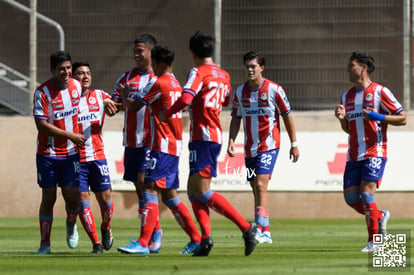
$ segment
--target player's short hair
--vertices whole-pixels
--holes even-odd
[[[350,57],[349,60],[351,62],[354,60],[356,60],[361,66],[365,64],[368,68],[367,70],[368,74],[371,74],[375,69],[375,61],[373,57],[368,55],[368,54],[360,52],[353,52]]]
[[[194,53],[197,57],[201,58],[212,57],[214,53],[215,44],[215,40],[214,37],[206,34],[204,34],[199,31],[198,31],[192,36],[191,37],[189,43],[189,47],[192,53]]]
[[[65,61],[70,61],[71,63],[71,56],[68,52],[61,50],[60,50],[51,54],[50,59],[50,64],[53,69],[56,69],[59,63],[61,63]]]
[[[250,51],[245,54],[244,53],[243,60],[244,64],[248,61],[255,59],[257,60],[257,62],[260,66],[264,66],[266,62],[264,56],[259,52],[254,51]]]
[[[74,62],[72,65],[72,71],[73,73],[76,72],[76,69],[82,66],[86,66],[90,69],[91,69],[90,65],[88,61],[81,61],[79,62]]]
[[[147,47],[151,48],[157,45],[157,41],[154,36],[153,36],[149,34],[142,34],[138,36],[134,39],[134,44],[141,43],[145,44]]]
[[[169,66],[171,66],[174,60],[175,56],[175,54],[173,50],[166,46],[160,45],[156,45],[158,46],[153,47],[151,51],[151,58],[154,62],[155,63],[164,63],[168,65]]]

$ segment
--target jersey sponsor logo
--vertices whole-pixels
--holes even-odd
[[[58,112],[55,113],[55,118],[57,119],[61,119],[71,116],[76,115],[78,112],[78,108],[76,107],[77,108],[72,108],[70,111]]]
[[[245,111],[246,115],[263,115],[265,114],[265,110],[264,110],[260,108],[258,109],[251,109],[253,110],[247,109]]]
[[[59,100],[52,100],[51,102],[53,110],[62,110],[64,109],[64,105],[62,100],[58,99]]]
[[[97,120],[98,120],[98,116],[96,114],[92,113],[93,114],[89,114],[84,116],[79,116],[78,118],[78,122],[88,121]]]
[[[98,111],[99,110],[99,106],[95,105],[89,105],[89,110],[92,111]]]
[[[351,112],[346,114],[348,122],[349,121],[354,120],[359,118],[364,117],[364,113],[362,112]]]

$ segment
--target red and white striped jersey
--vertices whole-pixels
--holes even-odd
[[[235,92],[233,100],[232,116],[236,118],[243,118],[245,153],[246,158],[255,157],[260,153],[275,149],[280,147],[280,119],[279,115],[288,115],[291,111],[290,105],[286,94],[281,86],[265,78],[262,84],[258,89],[251,89],[247,82],[238,86]]]
[[[152,78],[138,100],[142,103],[148,105],[151,113],[151,137],[152,135],[151,151],[157,151],[176,156],[180,156],[182,148],[182,116],[181,111],[174,114],[167,119],[167,121],[161,123],[158,118],[160,112],[170,108],[179,97],[180,99],[183,90],[173,74],[165,74],[161,76]]]
[[[61,90],[57,88],[52,79],[45,82],[37,88],[34,94],[33,113],[35,119],[40,120],[47,120],[47,122],[63,130],[71,132],[79,133],[78,124],[78,108],[81,92],[81,84],[76,80],[70,78],[68,86],[64,89]],[[74,143],[68,139],[51,137],[39,131],[37,138],[37,154],[63,157],[73,155],[78,153],[78,149]]]
[[[84,145],[80,149],[80,160],[83,162],[105,159],[104,148],[103,144],[102,131],[105,116],[104,105],[104,100],[112,97],[101,90],[89,90],[84,94],[80,98],[78,121],[80,130],[86,138]]]
[[[396,99],[389,89],[374,82],[372,82],[370,86],[360,92],[354,87],[342,94],[341,103],[345,107],[346,113],[346,117],[349,127],[348,161],[358,161],[374,157],[387,157],[387,124],[376,121],[371,121],[365,120],[363,110],[367,108],[374,108],[375,111],[386,115],[393,114],[397,114],[403,111],[403,107]]]
[[[223,106],[227,106],[229,104],[231,91],[230,76],[226,71],[214,64],[209,65],[202,65],[191,69],[187,77],[186,83],[183,88],[185,94],[187,92],[195,95],[189,107],[191,121],[190,130],[190,142],[194,140],[216,142],[214,143],[222,144],[222,129],[219,117]]]
[[[137,112],[133,112],[127,109],[125,111],[124,127],[123,132],[123,145],[130,148],[138,148],[146,146],[150,146],[151,142],[150,131],[150,119],[149,112],[145,106]],[[140,94],[149,81],[155,75],[152,71],[144,73],[135,68],[129,72],[126,72],[121,75],[116,82],[114,90],[112,94],[112,99],[117,102],[121,102],[122,100],[121,93],[122,87],[126,87],[129,91],[129,95],[134,94]]]

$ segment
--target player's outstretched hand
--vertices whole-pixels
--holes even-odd
[[[341,120],[345,119],[346,111],[345,112],[345,107],[343,105],[339,104],[340,105],[337,105],[335,112],[335,116],[340,120]]]
[[[111,116],[115,115],[118,111],[118,108],[122,105],[121,103],[117,103],[111,100],[111,99],[108,99],[104,100],[104,105],[105,113],[110,116]]]

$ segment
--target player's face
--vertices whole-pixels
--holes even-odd
[[[348,67],[347,69],[349,77],[349,80],[354,83],[358,83],[361,78],[362,72],[363,74],[364,67],[359,64],[356,60],[352,60],[352,61],[348,63]]]
[[[262,77],[262,73],[264,69],[264,66],[260,66],[258,63],[256,58],[248,61],[246,61],[245,66],[247,74],[249,81],[255,81],[261,78]]]
[[[70,61],[65,61],[57,64],[56,68],[51,68],[51,71],[53,75],[53,78],[55,82],[58,87],[62,88],[66,87],[69,83],[69,80],[71,76],[72,72],[72,66]]]
[[[83,91],[88,90],[91,85],[92,78],[90,68],[87,66],[79,66],[74,73],[73,77],[79,81],[81,82],[82,88]]]
[[[151,64],[151,50],[146,44],[142,43],[136,43],[133,50],[134,55],[134,59],[136,62],[137,67],[143,70],[149,65],[147,64]]]

